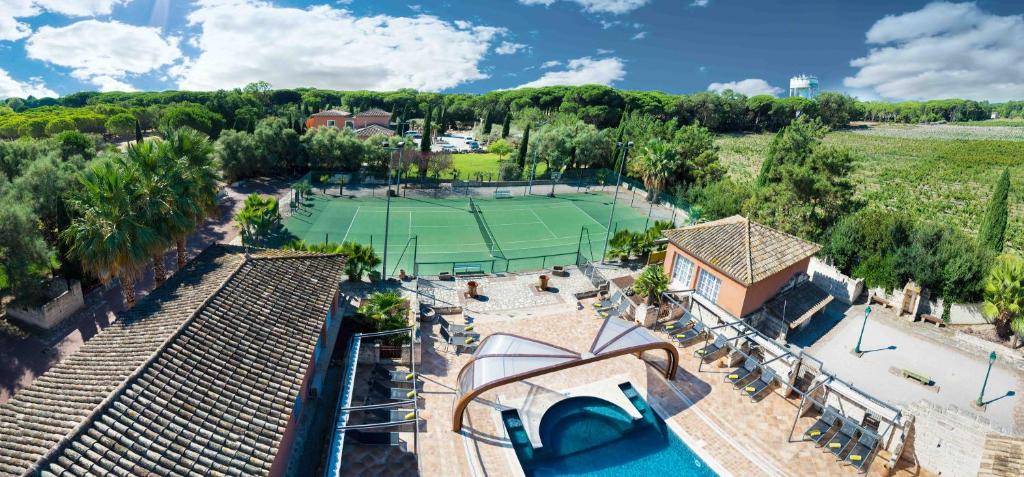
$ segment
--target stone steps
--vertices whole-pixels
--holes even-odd
[[[1016,438],[990,433],[987,437],[978,473],[978,477],[1015,477],[1024,475],[1024,438]]]

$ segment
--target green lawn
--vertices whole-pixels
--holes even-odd
[[[1011,213],[1008,238],[1015,249],[1024,250],[1024,141],[892,137],[851,132],[833,132],[825,138],[827,144],[849,148],[854,155],[857,166],[853,175],[857,188],[857,195],[871,202],[915,215],[951,224],[976,233],[996,179],[1004,168],[1010,169],[1012,187],[1010,199]],[[759,169],[772,136],[768,134],[725,135],[718,139],[722,159],[731,176],[742,182],[751,182]]]
[[[498,171],[499,160],[497,155],[492,153],[468,153],[464,154],[452,154],[453,162],[453,169],[459,171],[459,178],[466,180],[471,180],[476,178],[476,174],[483,174],[485,181],[489,176],[496,178]],[[537,176],[540,177],[546,172],[546,166],[543,162],[537,164]],[[515,157],[515,152],[505,157],[506,160]]]
[[[953,124],[965,126],[990,126],[1013,127],[1024,127],[1024,119],[992,119],[994,120],[974,121],[970,121],[954,122]]]

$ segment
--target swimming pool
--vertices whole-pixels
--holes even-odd
[[[634,421],[628,413],[612,403],[593,397],[569,398],[551,407],[543,416],[539,431],[543,447],[535,450],[530,443],[517,411],[509,410],[502,412],[502,418],[526,476],[651,476],[668,471],[674,476],[707,477],[718,475],[675,434],[629,383],[618,386],[644,418]]]

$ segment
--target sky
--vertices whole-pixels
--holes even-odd
[[[380,90],[411,88],[423,91],[480,93],[499,89],[566,84],[603,84],[631,90],[656,90],[674,94],[731,89],[746,94],[786,95],[790,76],[804,73],[818,76],[822,90],[842,91],[862,99],[898,101],[958,97],[997,102],[1024,98],[1024,0],[982,0],[962,3],[907,0],[151,0],[0,0],[0,97],[65,95],[79,91],[208,90],[236,88],[261,79],[276,88],[305,87]]]

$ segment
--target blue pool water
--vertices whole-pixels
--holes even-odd
[[[644,418],[634,421],[626,412],[615,405],[601,399],[589,397],[570,398],[557,404],[547,411],[542,419],[539,433],[544,446],[535,450],[531,445],[516,410],[503,411],[502,416],[518,457],[527,476],[655,476],[668,473],[674,476],[701,477],[717,475],[684,443],[648,405],[630,384],[626,383],[619,386]]]

